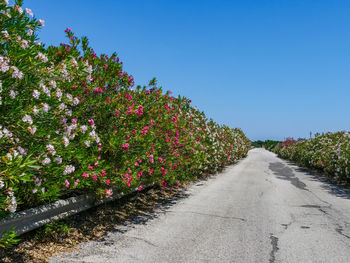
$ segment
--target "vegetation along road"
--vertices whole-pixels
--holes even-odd
[[[249,152],[248,157],[237,164],[227,168],[223,173],[189,187],[183,194],[183,198],[178,198],[168,205],[159,209],[151,219],[142,217],[127,225],[123,229],[117,228],[102,241],[93,241],[80,245],[81,249],[51,259],[52,262],[219,262],[349,262],[350,254],[350,194],[344,190],[332,185],[309,173],[276,157],[274,154],[262,149],[254,149]]]

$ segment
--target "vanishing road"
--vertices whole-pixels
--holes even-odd
[[[52,258],[50,262],[89,262],[93,263],[124,262],[245,262],[290,262],[305,263],[310,262],[341,263],[350,262],[350,193],[326,182],[322,182],[319,178],[278,158],[274,154],[262,149],[254,149],[249,152],[248,157],[237,164],[229,167],[222,173],[212,177],[208,180],[196,183],[183,193],[184,198],[178,198],[170,205],[159,209],[152,219],[131,223],[108,234],[103,241],[93,241],[81,244],[79,249],[71,253]]]

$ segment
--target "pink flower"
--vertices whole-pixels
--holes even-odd
[[[106,169],[105,171],[104,169],[101,173],[103,177],[107,175]]]
[[[105,189],[105,197],[108,198],[112,196],[113,194],[113,193],[112,189]]]
[[[78,178],[74,183],[74,186],[76,186],[80,181]]]
[[[95,181],[97,181],[97,176],[95,174],[93,177],[94,182]]]
[[[150,162],[153,163],[154,163],[154,159],[153,155],[150,155],[149,158]]]
[[[137,177],[139,180],[141,176],[142,176],[143,172],[143,171],[144,170],[142,170],[138,172]]]
[[[140,192],[142,190],[143,186],[144,185],[140,185],[138,189]]]
[[[160,157],[159,158],[159,163],[161,163],[163,159]]]
[[[93,170],[95,169],[91,166],[88,166],[88,169]]]
[[[105,183],[107,184],[105,185],[110,185],[110,180],[108,178]]]
[[[65,180],[65,186],[68,187],[69,187],[70,184],[68,180]]]
[[[125,151],[128,149],[129,145],[129,143],[125,143],[127,144],[122,145],[122,147],[124,150]]]
[[[88,174],[84,172],[82,175],[82,177],[87,178],[89,177],[89,174]]]
[[[149,175],[152,175],[153,171],[153,169],[150,169],[149,171]]]
[[[136,166],[139,166],[139,163],[137,162],[136,161],[134,165]]]
[[[73,118],[72,121],[73,124],[76,124],[77,122],[77,118]]]
[[[41,26],[44,26],[45,25],[45,21],[41,19],[38,20],[38,21]]]
[[[88,120],[89,124],[93,125],[94,124],[94,120],[92,119],[90,119]]]

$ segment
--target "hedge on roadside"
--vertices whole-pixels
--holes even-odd
[[[163,92],[154,79],[145,87],[138,86],[134,88],[134,78],[123,71],[121,62],[115,53],[110,56],[96,54],[85,37],[78,39],[69,28],[65,30],[69,43],[46,47],[38,39],[37,32],[44,25],[44,21],[34,17],[31,9],[22,9],[22,1],[17,0],[14,6],[9,6],[7,0],[0,0],[0,200],[0,217],[22,209],[53,201],[73,189],[86,192],[95,192],[100,196],[109,197],[112,193],[112,187],[122,191],[136,187],[141,190],[143,186],[152,183],[165,187],[169,184],[180,184],[204,173],[214,172],[246,155],[251,143],[241,130],[219,125],[212,120],[208,120],[204,114],[190,105],[191,101],[183,97],[173,97],[170,92]]]
[[[350,182],[350,133],[342,131],[334,133],[318,134],[312,139],[296,141],[289,137],[285,142],[281,143],[272,150],[283,158],[293,161],[302,166],[320,170],[330,177],[340,182]]]

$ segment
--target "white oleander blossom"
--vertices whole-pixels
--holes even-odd
[[[74,106],[79,104],[80,101],[76,96],[73,101],[73,104]]]
[[[67,165],[65,168],[64,172],[62,173],[65,175],[71,174],[72,173],[75,171],[75,167],[72,165]]]
[[[9,67],[13,70],[12,75],[13,78],[21,79],[23,78],[23,74],[17,67],[13,66]]]
[[[69,139],[68,138],[64,136],[62,139],[64,145],[66,148],[69,144]]]
[[[36,57],[37,58],[41,61],[45,63],[48,61],[48,58],[42,53],[40,51]]]
[[[30,126],[32,127],[28,127],[28,130],[33,136],[37,130],[38,129],[34,126]]]
[[[45,21],[41,19],[38,20],[38,21],[41,26],[44,26],[45,25]]]
[[[27,40],[22,40],[20,43],[21,48],[25,49],[30,47],[29,46],[29,45]]]
[[[27,14],[32,17],[33,17],[33,13],[31,9],[27,8],[25,9]]]
[[[10,94],[9,94],[11,98],[11,99],[15,99],[18,93],[19,92],[13,91],[15,90],[10,90]]]
[[[26,114],[22,119],[23,122],[26,122],[31,125],[32,123],[33,125],[33,121],[30,115]]]
[[[33,114],[36,115],[40,112],[38,108],[35,106],[34,105],[32,112],[33,110]]]
[[[63,103],[61,103],[58,107],[59,110],[64,110],[66,107],[67,106]]]
[[[40,95],[40,92],[37,90],[33,90],[32,96],[36,99],[39,99]]]
[[[8,31],[4,30],[5,31],[1,31],[1,32],[3,35],[5,39],[9,40],[10,38],[10,34],[9,36]]]
[[[84,134],[85,134],[88,128],[88,126],[86,125],[82,125],[80,128],[81,132]]]
[[[43,110],[46,114],[50,109],[51,107],[46,103],[42,103],[41,105],[43,109]]]
[[[14,5],[14,9],[21,14],[23,14],[23,9],[18,5],[16,5],[15,7]]]
[[[43,166],[44,165],[46,165],[51,163],[51,159],[47,157],[42,161]]]
[[[62,157],[58,156],[59,157],[55,157],[54,159],[57,164],[61,164],[63,160]]]
[[[89,141],[85,141],[84,144],[88,147],[90,147],[90,143],[92,142]]]
[[[4,187],[5,186],[4,182],[0,180],[0,189]]]

